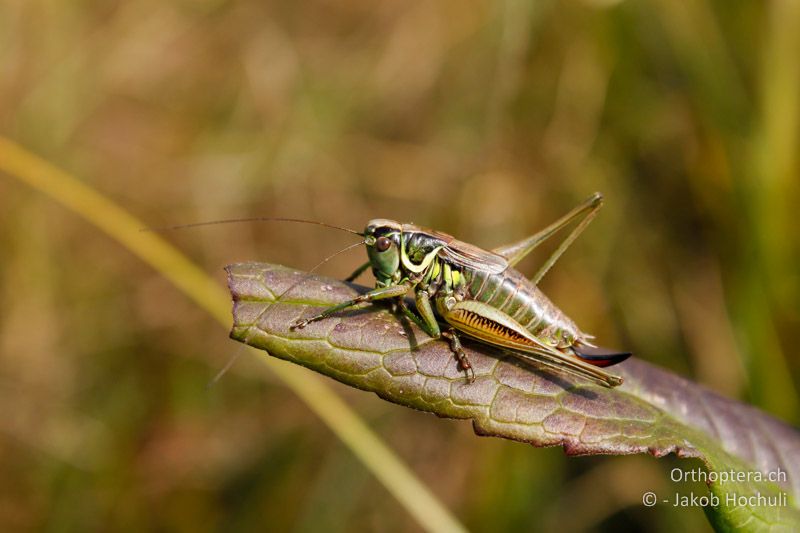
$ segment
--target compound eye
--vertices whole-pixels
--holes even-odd
[[[389,249],[392,243],[390,239],[386,237],[379,237],[376,241],[375,247],[379,252],[383,252]]]

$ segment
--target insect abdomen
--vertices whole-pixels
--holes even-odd
[[[565,348],[573,345],[576,340],[582,339],[583,335],[574,322],[552,303],[542,292],[520,273],[514,269],[508,268],[503,273],[495,274],[479,271],[464,270],[467,289],[467,297],[487,304],[510,316],[533,334],[559,348]]]

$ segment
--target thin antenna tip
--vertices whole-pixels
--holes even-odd
[[[143,228],[139,231],[159,232],[164,231],[169,231],[206,226],[236,223],[251,222],[290,222],[310,224],[336,229],[363,237],[366,234],[347,228],[322,222],[299,219],[279,217],[247,217],[249,218],[213,220],[215,221],[200,222],[163,227],[151,228]]]

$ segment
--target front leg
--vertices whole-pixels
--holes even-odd
[[[365,271],[371,266],[371,262],[367,261],[359,267],[344,280],[346,282],[352,282]]]
[[[406,284],[392,285],[385,287],[380,287],[345,302],[335,305],[324,310],[318,314],[306,319],[300,319],[291,326],[291,329],[299,329],[314,321],[320,320],[329,316],[339,311],[352,307],[361,303],[400,297],[404,296],[408,291],[410,287],[407,283]]]

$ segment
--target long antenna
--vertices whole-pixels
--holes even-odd
[[[205,226],[249,222],[263,222],[268,221],[301,223],[317,225],[343,231],[363,237],[364,233],[347,228],[327,223],[302,219],[275,217],[248,217],[250,218],[228,219],[192,223],[170,226],[151,228],[144,228],[139,231],[160,232],[184,229]]]

